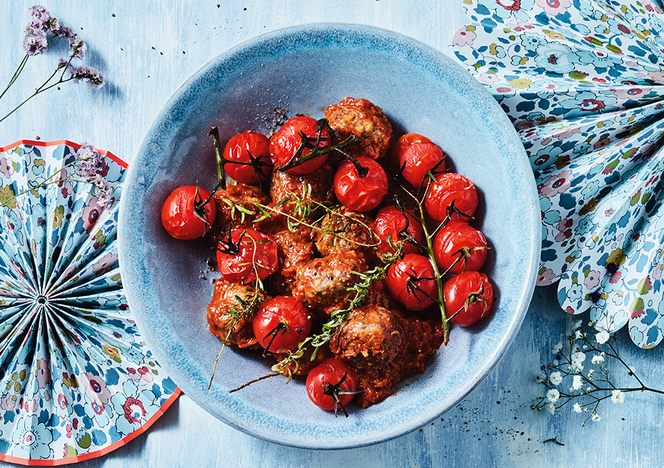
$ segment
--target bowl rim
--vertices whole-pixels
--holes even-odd
[[[130,164],[123,195],[120,201],[120,217],[118,230],[120,266],[123,279],[135,278],[131,270],[146,272],[139,259],[127,252],[123,247],[131,238],[131,224],[126,220],[132,185],[140,182],[137,177],[139,155],[146,151],[154,137],[153,130],[163,124],[167,112],[202,75],[239,54],[284,37],[313,32],[330,35],[334,31],[349,33],[362,36],[363,40],[369,39],[381,42],[390,41],[417,51],[428,62],[454,69],[459,78],[463,77],[464,83],[485,108],[477,111],[484,113],[491,110],[494,126],[507,141],[516,158],[520,158],[523,162],[519,168],[532,173],[524,147],[513,126],[491,94],[463,68],[440,50],[397,32],[363,24],[318,22],[283,28],[264,33],[237,44],[208,61],[181,84],[162,107],[146,132]],[[441,405],[427,405],[438,409],[426,414],[418,413],[417,418],[406,420],[396,428],[389,428],[362,435],[354,439],[344,439],[341,446],[336,438],[331,442],[319,439],[286,439],[275,435],[273,430],[263,431],[255,427],[249,427],[237,418],[229,418],[213,410],[198,388],[187,388],[189,382],[173,379],[194,401],[218,419],[244,432],[264,440],[290,446],[311,449],[342,449],[365,446],[393,439],[422,427],[459,403],[477,386],[496,365],[512,343],[524,319],[534,292],[539,263],[541,239],[541,221],[535,180],[533,175],[528,187],[523,187],[524,192],[529,192],[533,204],[532,211],[524,214],[524,218],[530,218],[532,241],[526,248],[528,261],[525,267],[525,283],[516,300],[516,310],[508,324],[507,333],[503,335],[494,351],[488,355],[476,373],[462,385],[454,402]],[[132,289],[135,285],[130,281],[124,281],[127,300],[137,320],[137,324],[148,341],[159,361],[169,374],[184,377],[189,374],[177,366],[171,366],[168,357],[184,350],[171,337],[159,336],[158,330],[164,331],[169,327],[156,315],[157,311],[149,312],[149,300],[144,299]]]

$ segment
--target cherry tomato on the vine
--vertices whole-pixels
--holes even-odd
[[[358,174],[358,170],[353,162],[347,159],[340,164],[334,176],[334,188],[337,198],[347,209],[357,212],[366,212],[376,208],[387,194],[389,185],[387,174],[380,164],[367,157],[361,156],[356,158],[357,163],[364,169],[368,169],[368,172],[362,177]]]
[[[267,180],[272,171],[272,164],[269,149],[270,142],[268,138],[262,134],[255,132],[246,131],[235,135],[227,143],[224,150],[223,156],[226,161],[224,168],[227,174],[237,182],[248,185],[257,185],[261,181]],[[238,162],[243,163],[251,163],[251,157],[258,161],[255,165],[237,164]]]
[[[427,138],[421,135],[413,133],[408,133],[400,137],[396,142],[391,151],[392,167],[395,172],[400,172],[407,181],[415,187],[419,187],[422,183],[427,172],[435,167],[435,172],[441,172],[445,170],[445,165],[443,161],[445,156],[442,150]]]
[[[478,194],[474,185],[469,179],[462,175],[457,173],[444,173],[436,176],[436,183],[432,183],[428,190],[425,201],[425,207],[428,214],[437,222],[442,222],[448,214],[448,208],[454,203],[454,208],[464,214],[452,213],[450,218],[454,220],[468,221],[475,212],[477,208],[479,200]]]
[[[438,290],[434,275],[433,267],[429,258],[418,254],[406,254],[403,259],[392,264],[389,268],[386,278],[386,282],[388,290],[393,297],[407,309],[413,311],[421,311],[433,305],[438,297]]]
[[[276,168],[284,165],[290,161],[297,152],[301,145],[305,145],[302,156],[306,155],[316,148],[324,148],[331,145],[331,132],[326,128],[319,130],[316,119],[306,116],[298,116],[290,119],[271,137],[269,148],[270,154]],[[312,173],[321,167],[327,161],[327,154],[314,158],[286,171],[291,174],[299,175]]]
[[[230,282],[247,284],[255,279],[257,273],[260,280],[265,279],[278,269],[278,250],[276,241],[272,236],[250,228],[236,228],[231,231],[229,240],[222,241],[217,248],[217,262],[219,271],[225,280]]]
[[[448,280],[443,287],[446,312],[447,317],[452,317],[451,322],[460,326],[470,326],[491,313],[494,297],[493,292],[493,288],[487,276],[476,271],[466,271]]]
[[[481,268],[486,260],[487,254],[487,240],[482,232],[474,228],[467,223],[459,221],[451,221],[438,232],[434,240],[434,254],[437,264],[444,270],[456,274],[466,271],[472,270],[477,271]]]
[[[260,345],[268,351],[274,353],[295,350],[300,342],[310,335],[312,327],[311,311],[298,300],[290,296],[278,296],[263,304],[255,314],[252,323],[253,331]]]
[[[423,236],[423,230],[421,224],[409,214],[401,211],[395,206],[391,205],[380,210],[377,215],[373,224],[373,229],[380,243],[378,246],[379,251],[385,254],[390,254],[394,253],[394,249],[388,244],[388,235],[390,238],[390,243],[395,244],[399,241],[404,241],[402,250],[406,254],[419,252],[419,246],[414,244],[404,236],[399,235],[404,230],[418,243],[422,242]]]
[[[359,380],[355,370],[343,361],[333,358],[328,358],[309,372],[306,381],[306,385],[308,396],[315,405],[325,410],[335,410],[335,414],[338,407],[347,415],[345,408],[354,398],[354,393],[340,393],[343,392],[357,392],[359,387]]]
[[[161,215],[162,224],[166,230],[172,237],[183,240],[190,240],[201,237],[206,234],[214,222],[216,215],[216,206],[214,200],[207,202],[203,208],[195,209],[195,204],[200,204],[210,196],[209,192],[196,186],[180,186],[173,191],[166,200],[162,208]]]

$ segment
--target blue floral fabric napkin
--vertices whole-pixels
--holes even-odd
[[[664,106],[664,10],[658,1],[647,0],[609,1],[577,0],[465,0],[468,24],[455,33],[452,55],[489,89],[511,119],[524,144],[532,166],[540,195],[543,241],[538,286],[558,282],[558,301],[565,311],[576,314],[588,311],[597,329],[614,332],[627,325],[633,342],[643,348],[653,347],[664,339],[664,291],[661,280],[664,269],[664,223],[662,197]]]

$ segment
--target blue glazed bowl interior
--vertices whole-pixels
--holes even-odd
[[[122,276],[131,309],[157,358],[187,395],[217,418],[253,435],[274,442],[308,448],[344,448],[384,441],[420,427],[459,402],[490,371],[516,334],[532,297],[539,258],[540,214],[534,179],[522,146],[511,124],[490,95],[464,71],[439,51],[395,33],[365,26],[318,24],[277,31],[251,40],[215,58],[184,84],[167,103],[147,133],[130,168],[123,195],[119,233]],[[237,132],[251,130],[272,133],[285,115],[307,114],[320,119],[323,109],[347,96],[366,98],[384,109],[397,135],[413,131],[427,136],[447,153],[455,170],[472,179],[482,194],[477,226],[483,230],[492,247],[485,269],[498,291],[494,315],[480,325],[465,329],[453,327],[450,344],[435,355],[425,374],[408,380],[386,401],[363,410],[354,408],[348,418],[337,418],[310,403],[302,382],[273,377],[234,393],[228,391],[271,371],[254,353],[223,350],[211,389],[208,385],[221,342],[208,331],[205,312],[212,295],[214,273],[209,272],[206,262],[213,254],[198,241],[180,241],[170,238],[160,224],[160,209],[167,196],[176,186],[197,184],[211,188],[216,181],[213,147],[208,132],[211,126],[218,126],[222,144]]]

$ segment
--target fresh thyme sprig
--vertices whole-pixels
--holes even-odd
[[[248,289],[249,295],[244,298],[238,295],[234,296],[236,303],[228,312],[232,319],[224,325],[228,333],[222,342],[222,346],[215,360],[211,377],[209,382],[208,389],[211,387],[216,371],[218,361],[227,343],[229,343],[231,334],[235,328],[241,321],[252,317],[255,312],[265,299],[266,294],[263,282],[260,278],[258,271],[259,264],[256,258],[256,248],[254,248],[252,254],[252,262],[255,278],[252,282],[252,284]],[[242,236],[246,235],[255,243],[256,241],[245,231]],[[229,230],[229,241],[232,243]]]
[[[336,230],[330,227],[321,225],[325,215],[321,216],[314,220],[310,220],[320,207],[324,213],[332,216],[362,225],[369,232],[373,232],[371,228],[359,218],[346,215],[339,210],[324,203],[309,199],[312,187],[308,184],[304,185],[302,195],[294,193],[282,199],[273,206],[266,205],[257,202],[253,205],[260,211],[262,215],[254,221],[257,223],[274,217],[272,215],[283,216],[287,219],[287,227],[293,233],[299,225],[304,226],[314,230],[328,234],[345,241],[363,247],[374,248],[378,246],[378,243],[366,243],[347,237],[342,234],[343,230]],[[294,207],[291,214],[278,208],[287,204]]]
[[[615,404],[624,404],[626,393],[646,391],[664,395],[664,390],[653,388],[645,385],[634,369],[620,356],[617,339],[606,331],[600,329],[592,339],[583,329],[580,320],[573,324],[573,333],[567,337],[567,347],[563,348],[563,343],[558,343],[553,349],[555,357],[553,362],[540,367],[542,372],[536,379],[548,389],[545,396],[539,396],[530,409],[539,410],[546,409],[552,414],[569,404],[573,404],[571,412],[587,415],[580,425],[585,426],[589,420],[596,421],[602,420],[597,410],[602,402],[609,399]],[[609,360],[613,361],[624,369],[636,382],[637,386],[621,386],[611,380]],[[590,355],[590,365],[586,371],[586,359]],[[590,322],[589,326],[594,327],[595,323]]]

